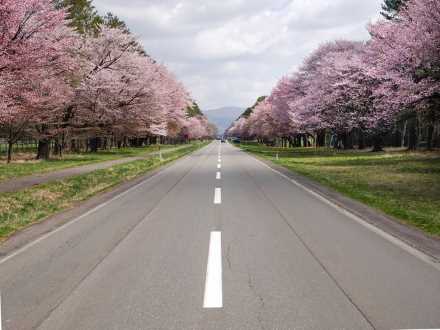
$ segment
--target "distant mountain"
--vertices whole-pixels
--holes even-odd
[[[222,107],[222,108],[207,110],[203,111],[206,116],[207,116],[209,121],[213,123],[217,126],[219,135],[223,133],[232,123],[234,121],[243,113],[245,109],[237,107]]]

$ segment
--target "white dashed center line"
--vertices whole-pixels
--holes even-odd
[[[216,179],[219,180],[221,179],[221,174],[222,173],[218,172],[216,174]]]
[[[221,231],[212,231],[210,234],[210,238],[208,258],[206,275],[204,299],[203,308],[223,308],[222,285],[222,259],[221,236]]]
[[[222,195],[221,188],[215,188],[214,200],[214,204],[221,204],[222,202]]]
[[[221,164],[217,164],[217,168],[220,169],[221,169]]]

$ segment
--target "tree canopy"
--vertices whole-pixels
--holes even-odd
[[[368,28],[372,39],[365,43],[345,40],[339,40],[322,45],[308,56],[299,70],[283,77],[273,89],[269,97],[250,109],[233,124],[228,133],[233,136],[254,137],[267,139],[282,138],[290,138],[294,136],[316,136],[328,131],[339,140],[343,140],[355,131],[358,135],[367,134],[373,137],[376,142],[397,123],[400,118],[407,117],[410,111],[421,120],[417,130],[426,132],[421,138],[425,139],[428,149],[434,144],[433,132],[439,127],[440,83],[440,8],[438,0],[410,0],[400,7],[398,19],[380,20]]]
[[[67,17],[70,22],[69,25],[75,29],[78,33],[83,34],[95,34],[99,32],[100,26],[103,22],[103,19],[99,15],[93,5],[91,0],[54,0],[56,8],[60,9],[65,8],[67,11]]]
[[[91,23],[100,21],[89,1],[64,0],[55,7],[52,0],[0,0],[0,7],[0,115],[0,137],[5,138],[10,146],[24,136],[32,137],[47,145],[49,140],[55,140],[65,148],[68,140],[83,139],[93,139],[110,136],[115,138],[163,136],[179,140],[196,139],[211,136],[214,132],[207,120],[195,105],[184,85],[165,67],[142,53],[137,39],[125,29],[123,23],[113,15],[107,15],[98,29]],[[186,109],[193,106],[194,116],[189,118]],[[69,3],[76,6],[64,8]]]
[[[395,18],[399,11],[405,4],[408,0],[384,0],[384,2],[382,5],[382,10],[381,14],[386,18],[390,20]]]
[[[240,117],[242,117],[246,118],[250,116],[255,108],[258,104],[265,100],[266,96],[259,96],[253,106],[250,107],[246,109]]]

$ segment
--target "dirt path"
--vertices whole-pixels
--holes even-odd
[[[113,166],[132,162],[138,160],[147,159],[159,155],[159,151],[148,153],[142,156],[121,158],[121,159],[107,161],[59,170],[51,172],[15,178],[0,182],[0,193],[14,192],[28,188],[35,185],[63,179],[73,176],[90,173],[96,170],[109,168]],[[162,155],[176,150],[183,147],[178,147],[162,150]]]

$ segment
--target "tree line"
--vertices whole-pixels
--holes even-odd
[[[375,151],[380,151],[385,144],[403,146],[413,149],[420,147],[432,148],[440,146],[440,2],[436,0],[386,0],[383,6],[383,19],[369,26],[370,40],[363,42],[340,40],[325,43],[308,56],[298,70],[282,78],[268,97],[263,97],[234,122],[226,133],[231,136],[254,139],[273,144],[301,146],[320,146],[329,145],[340,148],[347,148],[373,146]]]
[[[209,137],[215,135],[215,128],[207,120],[185,88],[167,68],[150,57],[140,43],[130,32],[125,23],[112,13],[107,13],[104,17],[99,16],[90,0],[0,0],[0,137],[8,143],[8,162],[11,161],[13,145],[22,139],[34,138],[38,141],[38,158],[47,159],[52,151],[61,154],[66,150],[82,150],[97,151],[99,147],[130,145],[142,145],[157,140],[184,141]]]

